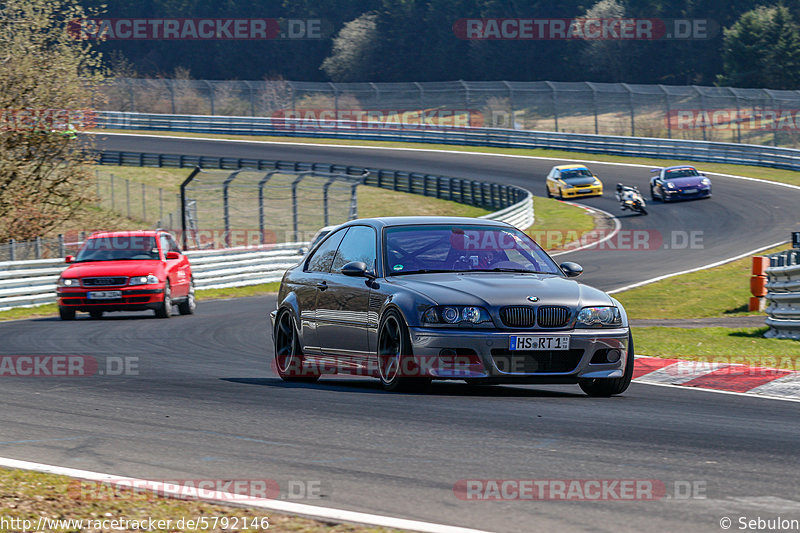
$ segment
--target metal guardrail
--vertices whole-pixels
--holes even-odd
[[[770,255],[770,267],[765,270],[768,278],[767,287],[768,292],[766,297],[768,304],[766,311],[768,315],[766,322],[770,329],[765,333],[765,337],[776,338],[800,339],[800,250],[789,250]]]
[[[104,111],[98,113],[98,128],[125,130],[172,131],[219,134],[262,135],[296,137],[310,137],[433,143],[510,148],[537,148],[669,159],[688,159],[696,161],[727,163],[800,170],[800,150],[796,149],[747,144],[656,138],[647,138],[489,128],[484,128],[388,123],[371,124],[358,121],[318,121],[314,127],[300,119],[257,117],[229,117],[223,116],[146,114]]]
[[[245,247],[204,251],[189,251],[185,252],[191,263],[197,289],[210,289],[235,287],[279,281],[285,270],[294,265],[302,258],[301,248],[308,248],[309,242],[291,242],[255,248]],[[30,261],[0,262],[0,311],[16,307],[32,306],[56,302],[56,281],[67,266],[62,258]]]
[[[313,170],[305,167],[327,168],[362,176],[365,170],[369,170],[368,184],[380,187],[487,206],[503,206],[500,209],[481,218],[505,221],[525,230],[534,222],[533,197],[529,191],[516,187],[448,177],[389,170],[304,163],[291,163],[296,167]],[[190,259],[197,289],[237,287],[279,281],[284,271],[301,260],[300,249],[309,246],[308,242],[289,242],[257,247],[244,247],[184,252]],[[0,262],[0,311],[16,307],[41,305],[56,302],[55,285],[60,274],[66,267],[62,259],[46,259],[42,260]],[[218,164],[215,168],[247,168],[248,160],[220,158],[187,158],[183,156],[165,156],[157,154],[134,154],[104,153],[101,157],[107,161],[126,160],[133,156],[140,162],[156,160],[167,163],[181,163],[184,167],[202,162],[209,163],[209,159]],[[290,163],[257,161],[258,165],[275,164],[275,168]],[[274,168],[263,166],[255,168]]]

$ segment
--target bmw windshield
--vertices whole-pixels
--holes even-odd
[[[155,237],[138,235],[124,235],[120,236],[98,237],[89,239],[77,255],[75,262],[113,261],[118,260],[159,260],[159,253]]]
[[[466,225],[412,225],[387,228],[384,233],[384,259],[388,276],[417,273],[456,272],[518,272],[562,275],[561,271],[549,256],[529,237],[519,230],[509,227]]]

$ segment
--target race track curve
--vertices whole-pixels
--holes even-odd
[[[721,517],[800,518],[800,494],[793,465],[800,464],[800,423],[795,402],[635,384],[621,398],[595,399],[584,396],[576,386],[471,387],[460,383],[435,383],[429,394],[409,395],[383,393],[372,379],[328,379],[314,385],[282,384],[270,366],[272,352],[266,314],[276,306],[274,296],[222,301],[201,302],[196,316],[157,320],[148,315],[113,314],[103,320],[81,319],[73,322],[45,319],[0,323],[0,355],[82,354],[96,358],[104,369],[107,357],[135,358],[136,374],[62,378],[2,378],[0,404],[0,456],[149,479],[276,479],[284,489],[290,481],[321,481],[323,497],[306,503],[497,531],[718,531]],[[564,255],[587,266],[586,282],[607,288],[706,263],[787,238],[798,191],[715,177],[715,196],[710,200],[654,207],[648,217],[624,217],[624,228],[703,230],[705,247],[697,250],[585,251]],[[330,162],[432,172],[515,183],[542,195],[541,177],[555,162],[474,155],[245,144],[113,137],[100,141],[112,149]],[[651,480],[667,492],[655,501],[463,501],[453,493],[454,484],[469,479],[606,480]],[[648,170],[593,164],[608,186],[617,180],[644,186]],[[695,498],[676,498],[676,487],[696,486]],[[585,202],[615,212],[608,197]]]

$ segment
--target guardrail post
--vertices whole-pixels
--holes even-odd
[[[599,134],[598,121],[597,90],[593,83],[589,82],[584,82],[592,91],[592,103],[594,119],[594,131],[595,135]]]
[[[297,198],[297,186],[311,171],[301,172],[293,181],[291,185],[292,193],[292,209],[293,231],[293,240],[297,241],[299,234],[299,221],[298,210],[299,208]]]
[[[669,94],[666,89],[662,84],[657,85],[664,94],[665,102],[665,114],[667,125],[667,130],[668,138],[672,139],[671,130],[671,116],[670,118],[671,108]]]
[[[633,92],[631,88],[625,82],[620,84],[628,91],[629,101],[630,114],[631,130],[631,137],[635,136],[635,113],[633,97]]]
[[[241,170],[236,170],[229,175],[223,182],[223,218],[225,237],[225,241],[226,247],[230,247],[230,228],[229,205],[229,185],[237,176]]]
[[[336,177],[330,177],[323,186],[323,226],[329,226],[329,189],[332,184],[339,178]]]
[[[551,90],[551,95],[553,107],[554,125],[554,131],[557,132],[559,131],[558,120],[558,109],[557,94],[557,90],[553,83],[549,81],[545,81],[545,83]]]
[[[280,172],[277,170],[273,170],[266,173],[264,177],[259,181],[258,186],[259,222],[259,228],[261,244],[265,244],[265,221],[264,198],[264,187],[274,174]]]
[[[8,243],[10,261],[15,261],[16,259],[16,243],[15,239],[11,238]]]
[[[131,219],[131,213],[130,192],[130,181],[129,179],[125,179],[126,197],[127,213],[127,217]]]
[[[182,234],[181,236],[183,249],[186,250],[188,241],[187,236],[187,223],[186,200],[186,188],[189,184],[201,170],[199,166],[195,168],[181,185],[179,199],[180,203],[181,225]]]
[[[41,238],[42,237],[38,236],[35,239],[35,244],[34,242],[35,250],[35,258],[37,259],[41,259]]]
[[[58,243],[58,251],[59,257],[65,257],[66,253],[65,252],[65,247],[64,238],[63,234],[59,234],[57,235]]]

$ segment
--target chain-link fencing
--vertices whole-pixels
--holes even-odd
[[[377,124],[390,122],[404,123],[411,127],[423,124],[450,126],[474,126],[611,135],[689,139],[789,146],[800,146],[800,91],[718,87],[623,84],[583,82],[506,82],[335,83],[277,81],[222,81],[119,78],[102,87],[105,102],[101,107],[105,110],[157,113],[301,118],[311,127],[324,128],[336,120],[354,120]]]

